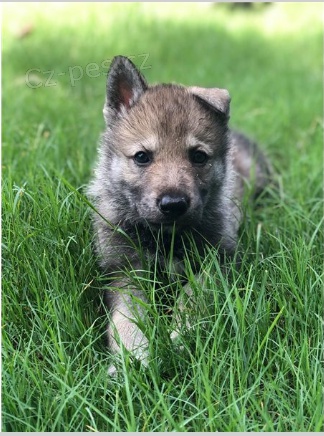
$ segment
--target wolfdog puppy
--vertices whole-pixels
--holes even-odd
[[[172,258],[178,272],[181,268],[188,233],[202,254],[206,243],[217,247],[220,258],[234,255],[237,243],[237,235],[241,217],[240,208],[246,182],[251,181],[253,175],[254,194],[258,194],[266,185],[269,175],[269,167],[267,161],[256,145],[244,136],[228,129],[230,98],[227,90],[215,88],[186,87],[174,84],[162,84],[150,86],[128,57],[118,56],[113,59],[107,78],[106,99],[103,111],[106,125],[99,148],[99,157],[94,176],[87,192],[97,211],[93,216],[96,250],[102,267],[109,275],[126,269],[143,270],[143,259],[136,247],[140,241],[142,254],[148,259],[157,259],[162,270],[166,265],[166,256],[173,240]],[[117,353],[122,345],[145,365],[148,358],[148,339],[134,320],[138,316],[144,320],[146,295],[129,282],[126,275],[112,280],[106,294],[111,317],[108,327],[109,348]],[[157,234],[162,236],[157,243]],[[176,236],[171,238],[172,231]]]

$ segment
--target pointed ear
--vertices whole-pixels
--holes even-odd
[[[230,102],[231,98],[227,90],[223,89],[215,88],[207,88],[193,87],[189,87],[189,91],[200,99],[210,107],[215,110],[219,112],[227,117],[229,117]]]
[[[108,73],[106,92],[106,101],[103,110],[106,122],[112,122],[124,109],[128,110],[140,97],[148,87],[146,80],[131,61],[127,57],[121,56],[116,56],[113,60]]]

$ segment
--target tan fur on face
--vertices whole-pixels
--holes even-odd
[[[124,183],[133,188],[142,191],[141,197],[136,203],[136,208],[143,219],[154,222],[164,219],[157,207],[157,199],[169,191],[177,191],[190,198],[190,208],[188,212],[189,217],[196,219],[202,215],[202,208],[205,200],[201,195],[201,191],[215,182],[215,178],[224,176],[222,157],[226,132],[221,122],[218,124],[209,112],[203,109],[200,104],[189,90],[183,87],[173,86],[157,86],[149,89],[134,107],[115,124],[113,132],[114,145],[110,148],[113,156],[111,165],[114,182],[118,182],[122,176]],[[207,153],[211,157],[204,167],[193,166],[189,158],[191,149],[198,149]],[[152,154],[152,163],[145,168],[137,166],[133,159],[136,153],[142,151]],[[193,121],[188,124],[188,119]]]
[[[157,86],[149,89],[135,106],[129,111],[128,116],[124,118],[116,127],[116,134],[120,137],[122,144],[120,145],[123,149],[123,144],[132,144],[144,141],[153,136],[158,138],[160,142],[160,150],[167,154],[172,153],[175,147],[178,147],[182,140],[189,133],[199,139],[203,137],[206,141],[215,141],[215,132],[210,132],[211,117],[208,111],[204,112],[198,102],[193,98],[193,94],[185,88],[176,86],[171,87]],[[153,150],[156,149],[156,143],[152,143]],[[213,126],[216,127],[214,121]]]

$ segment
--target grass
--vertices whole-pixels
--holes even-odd
[[[315,3],[280,3],[256,7],[248,10],[223,5],[175,4],[56,4],[3,5],[2,74],[2,414],[2,431],[323,431],[322,359],[323,321],[322,71],[321,6]],[[189,279],[196,292],[196,301],[191,312],[193,328],[188,332],[184,327],[177,344],[170,344],[168,321],[152,308],[151,321],[146,327],[152,343],[152,363],[143,371],[125,355],[119,379],[108,379],[107,369],[112,359],[105,346],[105,326],[107,319],[101,304],[102,277],[92,251],[89,209],[82,196],[96,156],[96,142],[103,127],[102,112],[106,76],[90,77],[98,72],[105,73],[110,59],[117,54],[131,55],[151,82],[174,81],[186,84],[226,87],[232,95],[232,125],[248,133],[262,144],[274,165],[280,189],[255,210],[247,209],[240,239],[245,250],[242,272],[232,272],[230,279],[223,277],[211,251],[203,264],[204,286],[197,283],[188,269]],[[90,62],[99,65],[93,73],[85,68]],[[150,290],[150,282],[139,283]]]

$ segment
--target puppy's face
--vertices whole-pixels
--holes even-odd
[[[116,200],[125,210],[125,216],[134,223],[141,222],[153,226],[162,224],[171,226],[175,222],[177,227],[195,226],[199,221],[210,196],[215,196],[217,191],[222,185],[226,169],[227,141],[227,121],[229,98],[226,91],[214,89],[188,88],[172,85],[147,86],[133,65],[123,64],[118,66],[122,73],[115,76],[116,71],[112,68],[113,81],[108,86],[107,102],[104,110],[107,122],[104,147],[106,154],[107,177],[110,189],[115,189]],[[131,73],[131,81],[124,70]],[[117,80],[121,75],[123,80]]]

